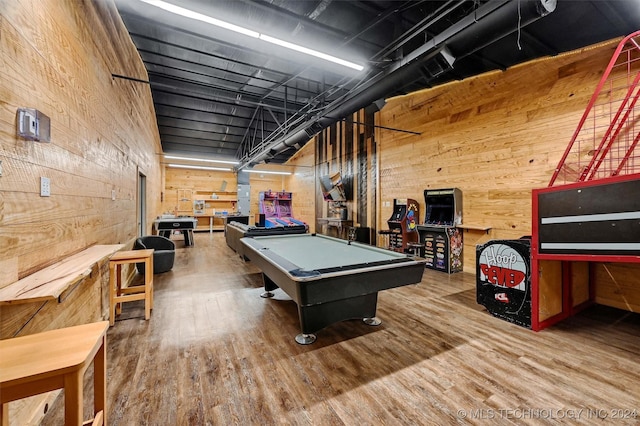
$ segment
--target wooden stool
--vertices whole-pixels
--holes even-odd
[[[383,247],[387,249],[391,249],[391,244],[390,237],[393,232],[394,234],[394,231],[390,230],[379,230],[378,232],[381,237],[382,235],[383,241]]]
[[[420,257],[421,255],[421,251],[424,246],[424,244],[417,242],[408,242],[407,245],[407,250],[408,250],[416,257]]]
[[[398,247],[402,247],[402,235],[400,230],[380,230],[379,233],[382,237],[383,236],[386,247],[389,250],[398,251]]]
[[[59,389],[64,389],[65,417],[65,426],[78,426],[83,424],[83,377],[86,370],[93,361],[94,367],[94,418],[91,425],[106,425],[106,332],[108,328],[108,321],[104,321],[54,330],[0,341],[0,417],[3,426],[8,425],[8,402]]]
[[[132,301],[141,300],[145,300],[145,320],[149,320],[150,316],[150,312],[153,307],[153,249],[144,249],[142,250],[120,251],[115,253],[111,258],[109,262],[110,275],[109,290],[109,297],[110,305],[109,320],[111,327],[115,321],[115,316],[121,313],[122,303]],[[135,264],[145,262],[144,284],[130,287],[122,287],[122,281],[121,272],[123,264]]]

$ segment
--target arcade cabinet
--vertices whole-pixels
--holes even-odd
[[[389,249],[404,253],[409,251],[408,247],[410,243],[418,242],[419,237],[416,227],[419,221],[419,205],[417,201],[412,199],[394,199],[393,211],[392,215],[387,222],[390,230],[386,232],[382,231],[382,235],[388,235],[389,239]]]
[[[462,223],[462,193],[457,187],[448,189],[424,190],[426,210],[424,224],[418,225],[419,240],[422,246],[421,253],[426,260],[426,267],[432,269],[443,271],[449,273],[460,272],[463,268],[463,233],[455,226]]]
[[[484,306],[491,315],[529,329],[532,325],[531,282],[531,237],[524,237],[517,240],[493,240],[481,245],[476,246],[476,297],[477,303]]]
[[[256,225],[267,228],[280,227],[301,226],[308,230],[308,225],[304,222],[293,218],[292,213],[292,193],[283,191],[281,192],[274,192],[270,191],[264,191],[259,193],[259,213],[256,219]]]

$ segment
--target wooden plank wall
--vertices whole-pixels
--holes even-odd
[[[295,167],[291,167],[292,175],[285,177],[284,183],[286,190],[292,192],[293,196],[292,203],[293,217],[303,221],[309,225],[309,232],[316,232],[315,217],[315,212],[317,200],[315,190],[317,181],[314,163],[315,157],[313,149],[304,149],[297,152],[288,162]],[[313,142],[309,142],[308,145],[313,147]],[[253,176],[251,185],[254,185]]]
[[[253,225],[254,221],[255,215],[259,213],[259,196],[260,192],[271,191],[277,192],[280,191],[285,191],[292,192],[288,186],[289,177],[285,175],[253,173],[250,173],[249,177],[250,193],[250,216],[249,223]],[[275,165],[259,165],[260,170],[273,171],[285,171],[281,166]],[[298,194],[294,192],[293,197],[292,204],[298,201]],[[293,211],[294,216],[298,214],[294,206]]]
[[[112,1],[0,0],[0,158],[2,169],[0,180],[0,287],[4,287],[31,273],[94,244],[129,244],[137,234],[137,178],[139,173],[146,175],[148,224],[159,210],[161,182],[158,157],[160,146],[149,85],[112,78],[112,73],[147,79],[146,71]],[[106,262],[95,267],[90,277],[65,293],[59,302],[5,306],[0,309],[0,339],[98,320],[105,317],[108,304],[108,267]],[[51,121],[51,143],[40,143],[16,138],[16,116],[18,107],[32,107],[49,116]],[[11,424],[32,424],[33,407],[42,403],[36,400],[32,406],[11,405]],[[40,176],[48,177],[51,182],[51,197],[39,197]]]
[[[345,120],[335,123],[316,136],[312,145],[315,149],[315,173],[317,178],[315,182],[315,218],[331,216],[329,209],[329,203],[323,200],[322,193],[319,183],[319,177],[337,172],[341,174],[349,200],[345,203],[347,207],[349,220],[353,220],[354,226],[367,227],[371,228],[372,234],[376,236],[377,228],[377,187],[378,183],[377,156],[377,146],[374,136],[374,110],[368,108],[360,110]],[[288,163],[295,163],[295,158]]]
[[[315,199],[313,192],[309,193],[308,188],[313,187],[315,180],[315,172],[313,168],[313,151],[302,151],[296,155],[296,167],[284,167],[277,165],[260,165],[260,170],[273,171],[280,171],[291,170],[292,174],[288,176],[284,175],[253,173],[249,174],[250,196],[250,225],[254,222],[255,214],[259,212],[259,193],[265,191],[288,191],[293,193],[292,207],[294,217],[308,223],[313,233]],[[219,189],[223,180],[227,182],[227,192],[237,191],[237,172],[230,172],[182,169],[166,167],[164,172],[162,202],[161,212],[166,213],[173,213],[178,205],[178,190],[185,189],[192,190],[194,199],[196,198],[196,191],[211,193]],[[212,203],[213,206],[220,204],[221,203]]]
[[[481,231],[465,231],[464,271],[475,272],[475,245],[483,239],[509,239],[531,234],[531,189],[547,186],[552,173],[565,149],[617,43],[610,43],[598,48],[591,48],[518,66],[502,72],[495,72],[389,100],[379,115],[381,126],[405,129],[422,133],[417,135],[395,133],[383,129],[379,131],[381,187],[381,200],[390,200],[401,195],[421,201],[421,210],[425,207],[423,190],[456,187],[463,191],[463,224],[492,227],[489,237]],[[383,217],[391,211],[383,208]]]
[[[178,198],[178,190],[187,189],[193,191],[192,200],[197,199],[202,199],[214,193],[219,192],[222,186],[223,182],[226,182],[226,192],[233,192],[237,191],[237,177],[234,172],[213,171],[193,169],[186,169],[166,167],[165,169],[164,190],[162,196],[162,204],[161,211],[164,213],[172,213],[177,210],[179,205]],[[216,202],[210,204],[213,208],[217,207],[221,209],[228,208],[236,208],[230,203]],[[190,205],[192,211],[192,201]],[[221,199],[225,197],[220,196]]]
[[[425,209],[423,190],[457,187],[463,192],[463,224],[491,227],[490,232],[470,230],[464,232],[464,272],[475,273],[475,246],[491,239],[512,239],[531,234],[531,189],[547,186],[553,172],[572,135],[619,40],[517,66],[503,72],[496,72],[387,100],[387,104],[375,115],[376,125],[421,133],[417,135],[376,128],[371,142],[364,145],[370,165],[379,162],[371,171],[379,170],[378,200],[367,199],[371,207],[376,201],[380,209],[368,221],[379,229],[385,228],[386,221],[392,214],[393,198],[413,198],[419,201],[422,217]],[[596,300],[601,303],[636,311],[640,309],[637,293],[631,289],[639,283],[636,265],[596,264],[594,270],[597,284]],[[307,144],[302,150],[316,149],[317,175],[345,170],[345,148],[336,146],[332,134],[337,133],[339,139],[348,139],[347,146],[354,146],[353,157],[358,157],[363,146],[342,125],[332,127],[316,137],[315,144]],[[361,192],[358,197],[375,197],[376,191]],[[322,217],[324,207],[319,203],[316,214]],[[362,110],[354,121],[362,121]],[[361,133],[354,124],[354,135]],[[351,207],[355,212],[361,203]]]

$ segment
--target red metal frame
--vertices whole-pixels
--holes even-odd
[[[634,157],[633,153],[640,138],[640,128],[636,129],[635,124],[640,115],[640,111],[636,110],[636,105],[640,95],[640,30],[621,40],[616,49],[595,91],[590,100],[574,134],[553,174],[548,186],[592,180],[625,174],[640,173],[640,157]]]
[[[604,72],[568,145],[554,172],[547,188],[534,190],[532,196],[532,236],[531,259],[532,329],[537,331],[563,320],[593,303],[594,294],[591,262],[617,262],[640,263],[640,256],[608,255],[595,255],[539,254],[539,230],[538,197],[540,193],[583,188],[594,185],[640,179],[640,156],[634,157],[634,151],[640,140],[640,123],[637,129],[634,124],[640,119],[640,108],[636,109],[640,94],[640,30],[621,40]],[[556,315],[541,321],[539,317],[540,310],[539,289],[539,264],[541,260],[562,261],[562,311]],[[589,262],[589,301],[573,307],[571,279],[571,265],[573,261]]]

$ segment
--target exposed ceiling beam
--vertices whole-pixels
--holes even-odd
[[[502,15],[510,15],[515,9],[517,13],[524,13],[524,19],[517,25],[524,26],[553,11],[538,7],[545,0],[523,1],[526,7],[521,9],[521,3],[504,0],[496,0],[485,4],[450,26],[440,34],[389,67],[382,73],[370,79],[357,90],[352,91],[349,95],[325,107],[322,113],[312,117],[299,125],[288,134],[273,140],[261,151],[242,158],[238,169],[249,167],[266,159],[314,135],[335,121],[327,117],[340,117],[345,116],[365,107],[385,93],[389,93],[396,85],[404,84],[403,79],[410,75],[414,75],[425,62],[436,57],[445,44],[476,38],[489,28],[493,31],[511,32],[514,23],[504,19]]]
[[[313,29],[331,36],[332,38],[345,39],[349,38],[349,34],[334,27],[328,26],[308,17],[302,17],[287,10],[266,2],[258,0],[241,0],[260,9],[274,14],[280,16],[284,19],[288,19],[292,21],[296,21]],[[365,40],[357,40],[357,44],[367,50],[381,47]]]
[[[291,113],[297,111],[296,105],[301,106],[305,104],[290,101],[291,108],[286,109],[282,100],[276,105],[271,98],[270,102],[262,101],[260,97],[247,92],[240,92],[244,97],[238,98],[235,93],[231,90],[213,85],[210,85],[178,79],[168,76],[159,76],[155,75],[150,85],[159,93],[168,93],[176,96],[187,97],[195,100],[207,102],[217,102],[221,104],[232,106],[243,105],[251,107],[262,106],[281,112],[287,111]],[[168,84],[161,81],[165,79],[176,82],[176,84]],[[177,84],[178,80],[180,83],[179,87]]]

